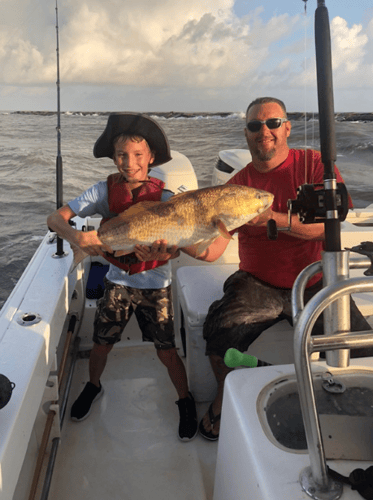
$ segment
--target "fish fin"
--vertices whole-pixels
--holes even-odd
[[[201,243],[196,244],[196,252],[195,256],[197,257],[203,253],[216,239],[216,237],[213,238],[206,241],[202,241]]]
[[[215,222],[217,228],[221,236],[222,236],[227,239],[233,239],[232,235],[229,233],[224,223],[219,219],[218,218]]]
[[[188,191],[178,193],[173,195],[171,199],[170,197],[170,200],[175,201],[175,199],[177,199],[181,197],[189,196],[190,194],[195,192],[199,190],[197,189],[193,190],[186,190]]]
[[[80,262],[82,262],[88,255],[87,253],[83,251],[80,247],[76,245],[70,244],[70,246],[73,252],[73,261],[70,272],[73,272]]]
[[[133,253],[133,250],[118,250],[114,252],[114,257],[119,257],[130,254],[131,253]]]

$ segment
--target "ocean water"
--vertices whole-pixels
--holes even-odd
[[[1,219],[0,246],[0,308],[4,303],[47,231],[46,218],[55,208],[55,168],[57,152],[57,118],[55,114],[12,113],[0,112],[0,215]],[[244,116],[241,112],[232,114],[180,115],[173,114],[168,117],[152,114],[162,126],[168,136],[171,148],[185,154],[194,165],[200,187],[208,186],[219,149],[247,148],[243,132]],[[105,114],[64,113],[61,117],[61,146],[64,170],[64,202],[69,201],[92,184],[107,177],[115,167],[110,159],[95,159],[92,152],[94,143],[104,129],[107,119]],[[365,207],[373,202],[373,122],[358,121],[338,121],[336,125],[337,147],[337,165],[343,176],[356,207]],[[297,116],[292,122],[292,133],[289,139],[290,147],[313,147],[319,150],[318,121],[309,117],[307,121]]]

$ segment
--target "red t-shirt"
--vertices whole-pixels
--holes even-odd
[[[277,241],[268,240],[266,227],[252,227],[245,225],[237,229],[239,241],[239,255],[240,261],[239,268],[274,286],[282,288],[291,288],[296,278],[301,271],[310,264],[320,260],[323,247],[323,241],[307,240],[292,236],[283,231],[279,231]],[[307,165],[305,165],[305,151],[291,149],[287,158],[283,163],[273,170],[267,173],[261,173],[256,170],[251,162],[227,182],[231,184],[246,185],[267,191],[275,195],[272,207],[273,211],[287,214],[287,200],[296,198],[298,187],[306,183],[323,183],[324,169],[319,151],[307,150]],[[320,275],[316,275],[308,284],[309,287],[320,279]],[[338,182],[344,182],[336,167],[335,171]]]

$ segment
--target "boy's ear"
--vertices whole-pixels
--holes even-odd
[[[151,158],[149,162],[149,164],[152,164],[154,162],[155,158],[155,154],[152,150],[151,153]]]

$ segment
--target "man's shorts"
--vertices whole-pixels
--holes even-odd
[[[120,341],[122,332],[134,312],[141,330],[143,341],[152,341],[157,349],[169,349],[175,347],[174,325],[171,286],[160,289],[140,289],[123,286],[113,283],[104,278],[105,288],[103,297],[97,301],[97,308],[94,323],[93,341],[100,345],[111,345]]]
[[[292,325],[291,304],[291,289],[280,289],[263,282],[247,272],[240,270],[229,277],[223,285],[224,296],[211,304],[203,328],[203,336],[206,341],[206,355],[214,354],[223,358],[227,349],[233,347],[244,353],[262,332],[283,319],[287,319]],[[370,330],[371,328],[351,298],[350,302],[351,312],[351,331],[357,331]],[[321,281],[306,289],[304,300],[306,304],[322,287]],[[322,315],[317,320],[312,331],[313,335],[323,335],[323,320]],[[351,350],[351,357],[358,357],[371,354],[363,354],[363,350]]]

